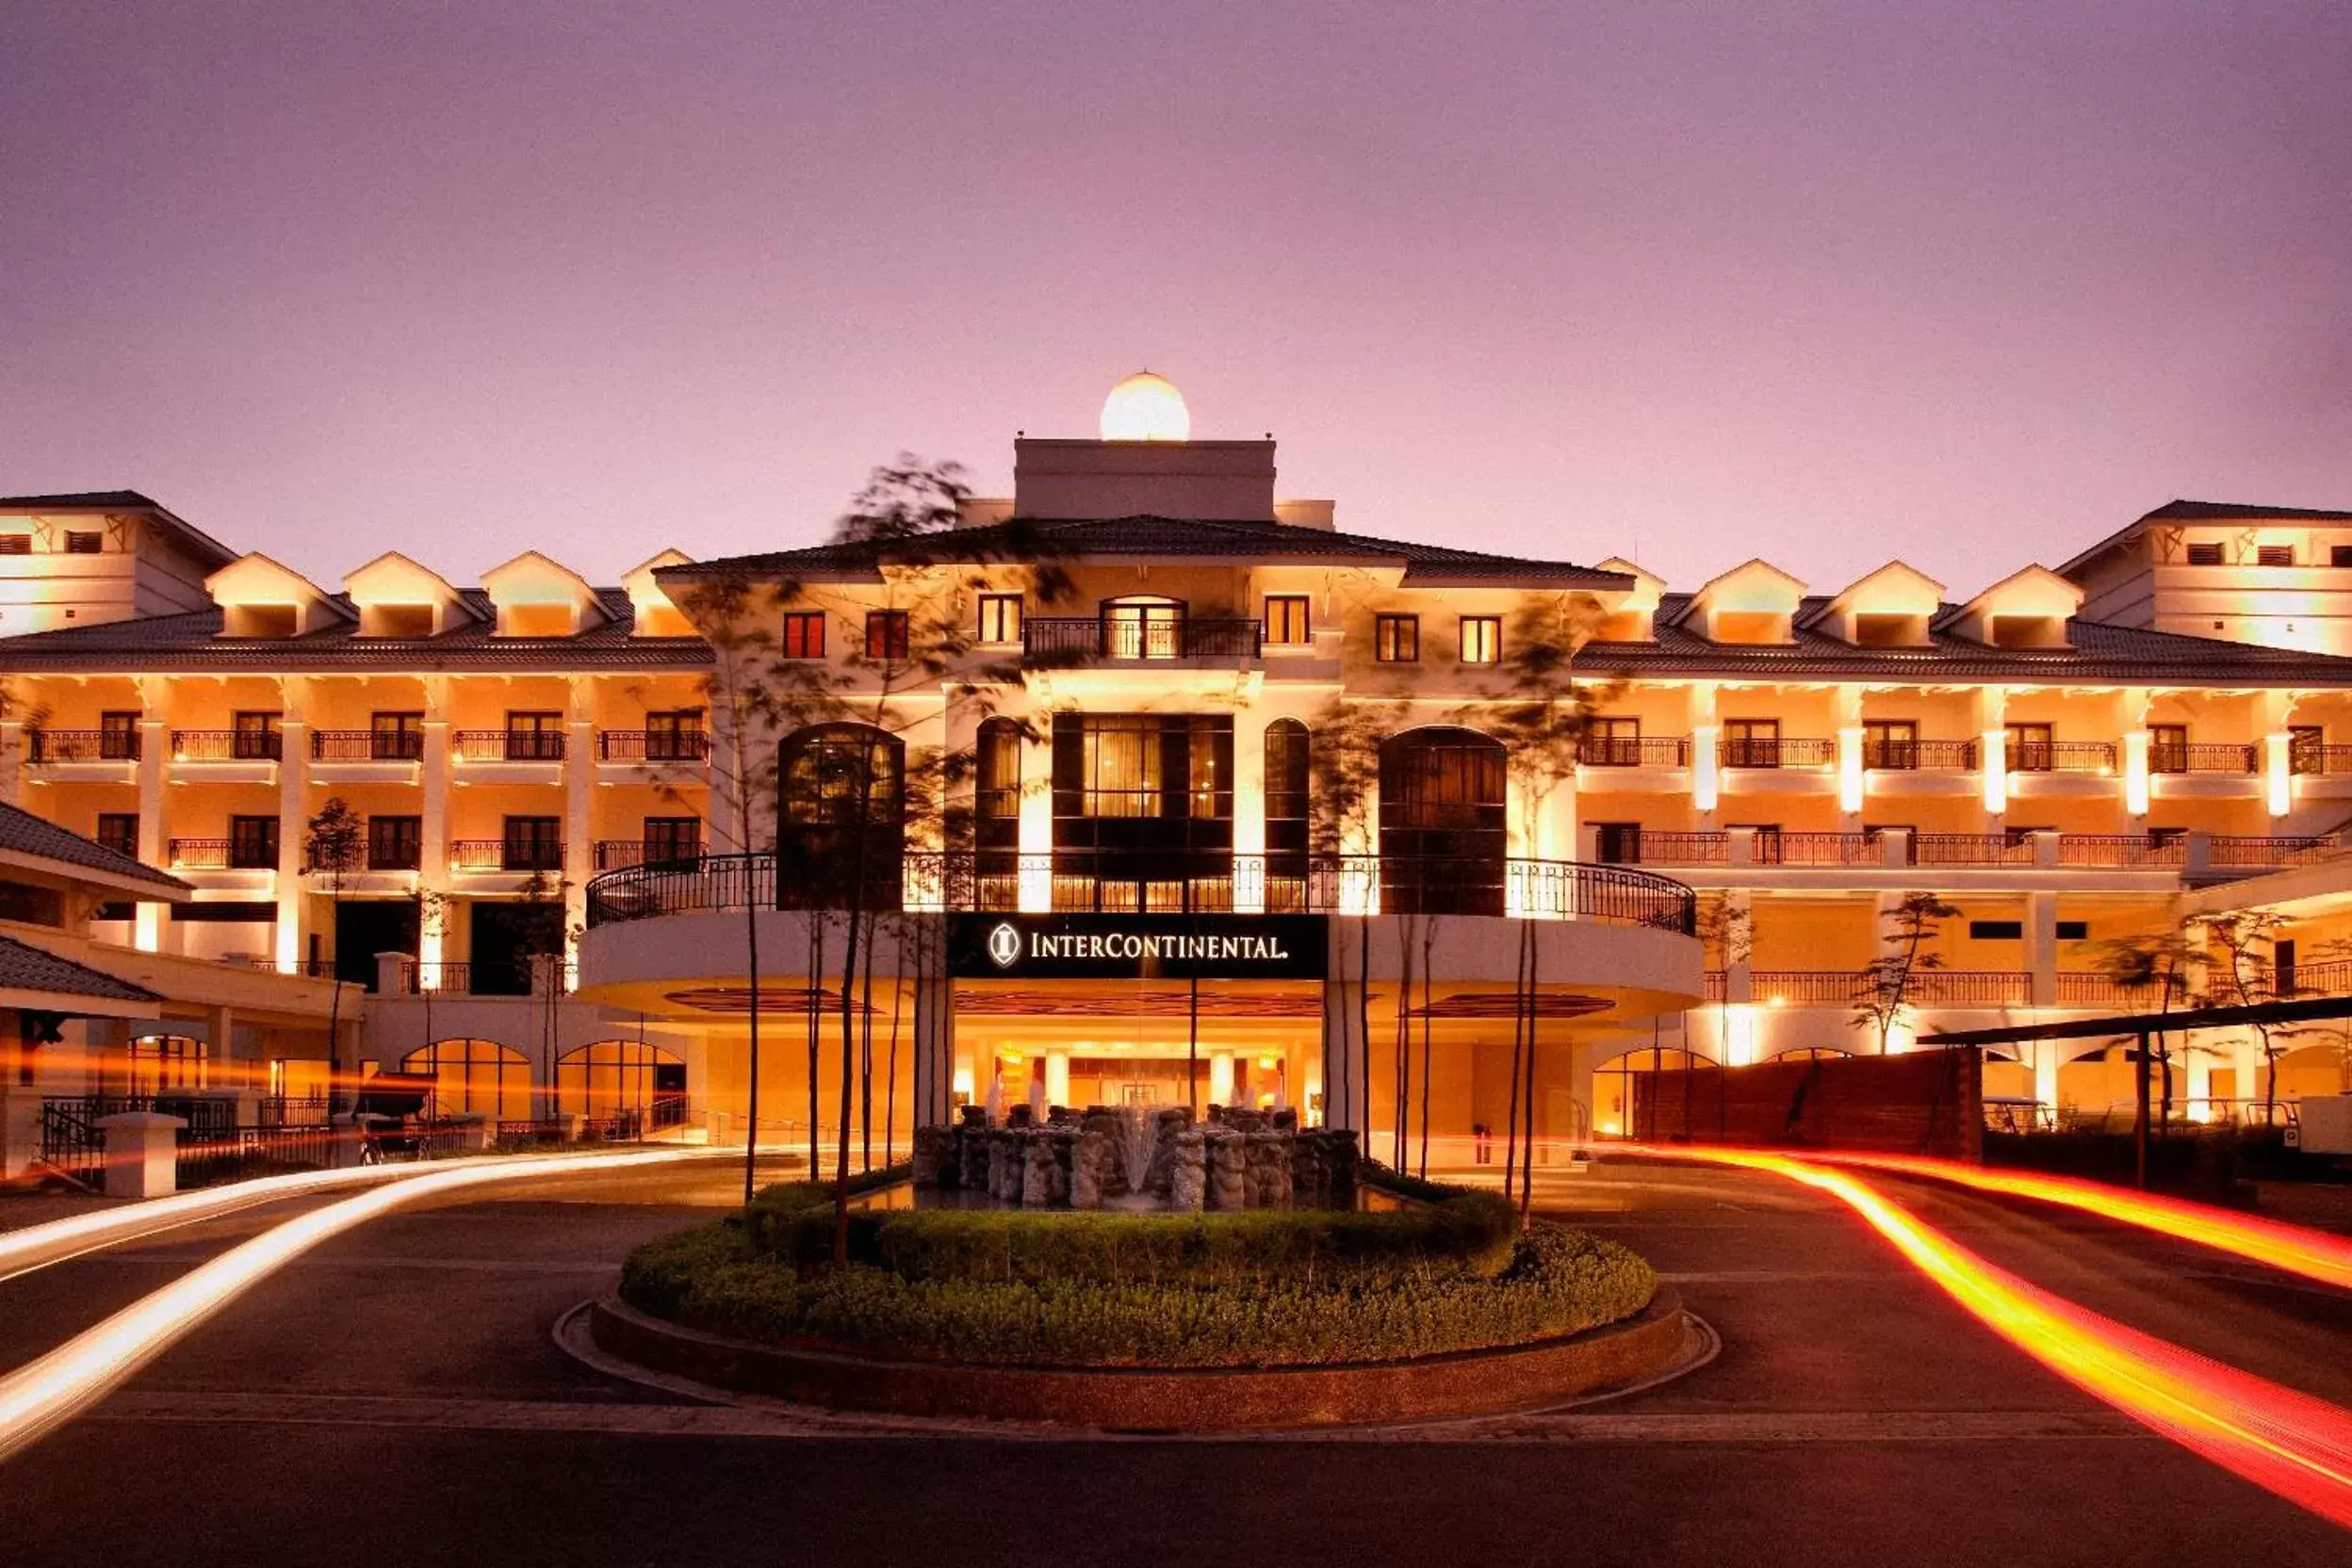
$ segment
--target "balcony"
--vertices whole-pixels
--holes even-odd
[[[910,911],[1015,911],[1036,894],[1055,912],[1355,914],[1421,912],[1586,920],[1690,934],[1696,905],[1690,888],[1660,876],[1613,866],[1521,859],[1305,855],[1152,857],[1148,867],[1134,865],[1135,857],[1091,865],[1084,855],[1022,856],[1011,851],[909,853],[874,890]],[[839,906],[841,900],[789,876],[779,881],[774,855],[706,855],[694,862],[617,869],[597,876],[587,887],[591,926],[678,914]]]
[[[2111,775],[2116,771],[2116,750],[2113,743],[2054,742],[2017,742],[2013,737],[2007,747],[2007,768],[2013,773],[2043,773]]]
[[[1689,739],[1681,737],[1648,737],[1586,736],[1579,742],[1577,759],[1580,764],[1592,767],[1673,769],[1689,766]]]
[[[27,728],[28,762],[38,764],[139,761],[142,754],[141,733],[137,729],[70,730]]]
[[[1922,1006],[2018,1006],[2031,1004],[2033,977],[2030,972],[1976,972],[1936,969],[1913,972],[1905,994],[1908,1003]],[[1750,976],[1751,1000],[1770,1005],[1854,1007],[1870,994],[1871,979],[1858,967],[1852,971],[1754,971]]]
[[[2251,744],[2219,743],[2151,744],[2148,764],[2150,774],[2172,775],[2251,775],[2258,771],[2259,747]]]
[[[525,874],[562,872],[565,861],[562,844],[531,840],[458,840],[450,841],[450,870],[461,873],[503,873]]]
[[[647,864],[663,865],[690,864],[700,859],[703,852],[700,844],[637,841],[596,841],[593,847],[594,870],[601,872]]]
[[[1256,661],[1263,646],[1262,625],[1254,619],[1194,618],[1146,621],[1129,618],[1099,617],[1029,618],[1022,626],[1024,662],[1056,664],[1097,662],[1141,662],[1198,659]]]
[[[317,760],[332,762],[414,762],[422,760],[424,745],[423,732],[413,730],[314,730],[311,737],[311,757]]]
[[[169,862],[173,869],[203,871],[240,870],[245,871],[275,871],[279,860],[278,846],[273,842],[224,838],[172,838],[167,844]]]
[[[1728,738],[1718,742],[1718,760],[1723,768],[1769,769],[1832,766],[1837,762],[1838,743],[1832,739],[1805,739]]]
[[[709,734],[698,730],[598,730],[596,737],[598,760],[604,762],[662,764],[668,763],[699,763],[708,760],[710,750]]]
[[[283,735],[275,730],[174,729],[170,733],[172,761],[275,761],[283,759]]]
[[[1863,746],[1863,766],[1869,771],[1974,771],[1978,765],[1978,744],[1975,741],[1866,740]]]
[[[2352,745],[2304,743],[2293,744],[2290,749],[2290,769],[2294,775],[2308,776],[2352,776]]]
[[[461,730],[452,735],[453,755],[463,762],[561,762],[565,757],[565,734],[560,730]]]

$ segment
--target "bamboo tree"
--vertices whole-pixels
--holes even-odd
[[[1911,994],[1919,975],[1945,967],[1944,956],[1931,945],[1940,932],[1940,921],[1959,916],[1962,911],[1932,892],[1912,891],[1884,916],[1884,951],[1861,970],[1854,1021],[1875,1029],[1879,1053],[1886,1054],[1894,1029],[1907,1021],[1912,1014]]]
[[[302,874],[326,878],[331,905],[333,925],[338,939],[347,875],[363,863],[366,841],[365,821],[339,796],[331,796],[304,825]],[[328,1094],[328,1109],[331,1119],[340,1108],[339,1076],[341,1070],[340,1011],[341,987],[340,975],[331,969]],[[339,951],[331,961],[339,969]]]

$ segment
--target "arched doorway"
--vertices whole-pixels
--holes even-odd
[[[642,1041],[612,1038],[577,1047],[559,1057],[556,1067],[557,1102],[563,1112],[580,1115],[593,1122],[629,1123],[634,1131],[679,1125],[687,1119],[686,1063],[678,1053]]]
[[[435,1080],[434,1107],[436,1115],[477,1114],[494,1120],[524,1120],[532,1118],[532,1093],[529,1062],[521,1052],[486,1038],[452,1037],[410,1052],[400,1060],[403,1073],[429,1074]]]
[[[1500,915],[1504,912],[1507,857],[1507,753],[1501,743],[1465,727],[1435,727],[1410,730],[1383,742],[1380,749],[1380,845],[1383,911],[1397,913]]]
[[[780,747],[777,841],[778,903],[793,906],[846,907],[863,869],[863,907],[892,910],[901,906],[905,823],[905,745],[900,740],[870,726],[844,723],[809,727],[787,738]]]

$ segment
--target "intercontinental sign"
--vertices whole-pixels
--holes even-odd
[[[1322,917],[1224,915],[956,915],[950,939],[950,968],[959,977],[1215,978],[1322,978],[1326,971],[1327,925]]]

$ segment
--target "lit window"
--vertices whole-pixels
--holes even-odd
[[[1382,662],[1413,662],[1418,661],[1418,616],[1412,614],[1381,613],[1376,617],[1375,655],[1377,661]]]
[[[1312,642],[1310,606],[1309,596],[1302,595],[1268,595],[1266,599],[1266,640],[1269,645],[1289,646],[1305,645]]]
[[[978,640],[985,645],[1002,645],[1017,643],[1021,640],[1021,596],[1015,594],[984,594],[979,596]]]
[[[1460,618],[1461,661],[1465,663],[1491,664],[1499,661],[1500,617],[1488,615],[1466,615]]]
[[[825,617],[822,612],[793,612],[783,616],[782,655],[788,659],[823,659],[825,652]]]

